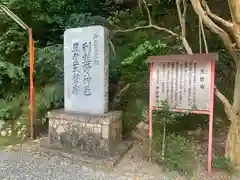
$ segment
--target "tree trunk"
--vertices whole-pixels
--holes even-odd
[[[238,0],[228,0],[230,10],[232,18],[234,31],[236,46],[237,49],[235,53],[233,58],[234,58],[236,65],[236,72],[235,81],[234,92],[233,103],[231,113],[232,114],[228,115],[231,122],[226,144],[226,157],[230,158],[231,162],[232,161],[233,165],[240,166],[240,56],[239,52],[240,46],[240,1]]]
[[[232,113],[229,118],[231,122],[230,128],[228,134],[226,145],[226,157],[230,159],[233,164],[237,166],[240,166],[240,63],[238,59],[238,63],[239,62],[236,66],[237,68],[235,79],[234,97],[233,100]]]
[[[230,127],[228,134],[226,145],[226,157],[230,159],[233,165],[240,166],[240,132],[240,118],[239,116],[235,116],[230,120],[232,121]]]

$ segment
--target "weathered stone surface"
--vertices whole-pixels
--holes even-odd
[[[87,154],[99,156],[103,157],[110,156],[114,153],[116,147],[121,143],[122,137],[122,131],[121,112],[115,111],[106,113],[102,116],[82,114],[73,113],[67,112],[64,110],[56,110],[48,113],[49,121],[49,143],[56,146],[61,148],[74,149]]]
[[[96,164],[99,168],[99,164],[102,167],[113,168],[115,167],[118,162],[119,164],[119,162],[128,150],[132,147],[133,143],[132,141],[123,141],[117,146],[115,151],[114,152],[111,156],[101,157],[92,156],[84,155],[79,151],[78,151],[75,149],[69,149],[57,147],[48,143],[48,141],[46,138],[42,138],[40,141],[40,147],[41,151],[43,151],[53,156],[59,155],[71,159],[72,162],[76,162],[80,161],[88,163]]]
[[[98,114],[102,115],[108,111],[108,81],[109,75],[108,71],[109,57],[109,31],[105,28],[101,26],[90,26],[88,27],[83,27],[77,28],[67,29],[64,34],[64,102],[64,106],[65,110],[69,111],[73,111],[81,113]]]

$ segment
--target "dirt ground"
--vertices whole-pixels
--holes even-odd
[[[114,169],[108,170],[97,167],[87,164],[81,163],[81,165],[90,168],[94,171],[106,173],[110,173],[120,177],[121,176],[127,177],[131,180],[165,180],[163,179],[170,180],[223,180],[232,179],[225,173],[218,171],[214,170],[212,174],[208,174],[204,165],[204,161],[205,163],[207,158],[206,153],[207,149],[206,148],[206,144],[205,139],[202,143],[198,142],[199,145],[198,150],[199,157],[197,158],[200,159],[198,169],[197,168],[194,177],[187,177],[181,176],[176,172],[164,172],[162,167],[158,165],[151,163],[147,161],[147,153],[148,147],[144,144],[139,141],[135,141],[133,146]],[[39,145],[39,141],[35,140],[34,142],[28,142],[22,145],[10,146],[5,150],[12,151],[19,151],[17,150],[26,151],[38,151],[37,148]],[[218,145],[218,141],[214,141],[217,143]]]

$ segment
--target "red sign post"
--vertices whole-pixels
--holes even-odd
[[[152,56],[147,59],[150,65],[150,73],[149,104],[149,129],[150,145],[151,147],[152,135],[152,110],[161,110],[163,101],[167,101],[171,111],[180,112],[189,112],[197,114],[205,114],[209,115],[209,132],[208,155],[208,172],[211,172],[212,162],[212,143],[213,121],[214,93],[215,64],[215,62],[217,59],[217,54],[213,53],[209,53],[205,54],[181,55],[157,56]]]

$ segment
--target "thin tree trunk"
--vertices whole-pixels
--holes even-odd
[[[234,111],[236,111],[236,113],[240,113],[240,55],[235,56],[239,59],[237,59],[236,70],[235,81],[234,92],[233,107]]]
[[[231,124],[230,126],[226,144],[226,157],[230,159],[233,164],[237,166],[240,166],[240,63],[238,63],[237,66],[237,70],[235,80],[234,98],[233,101],[232,113],[230,116]]]
[[[240,166],[240,132],[240,118],[239,116],[235,116],[231,119],[232,121],[228,134],[226,145],[226,157],[230,159],[233,165]]]
[[[166,147],[165,149],[166,145],[166,124],[164,121],[163,134],[162,147],[162,160],[166,159],[165,158],[165,151]]]

